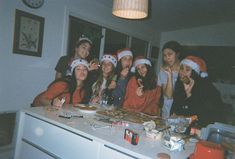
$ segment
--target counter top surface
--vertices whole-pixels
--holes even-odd
[[[23,109],[22,111],[29,115],[62,128],[69,131],[73,132],[73,133],[81,135],[103,144],[114,149],[124,152],[132,156],[138,156],[138,158],[156,158],[158,153],[166,153],[170,155],[172,159],[186,159],[194,151],[195,143],[189,142],[185,144],[185,150],[178,152],[171,152],[162,145],[161,140],[156,140],[146,137],[145,133],[141,124],[130,124],[127,126],[111,126],[111,124],[98,121],[94,119],[96,115],[90,114],[81,113],[78,109],[74,108],[60,110],[56,110],[50,107],[34,107],[36,108]],[[128,128],[139,134],[139,141],[138,145],[133,145],[124,140],[124,132],[125,128]],[[74,113],[79,116],[83,114],[83,119],[75,116],[69,119],[59,117],[60,111],[65,111]]]

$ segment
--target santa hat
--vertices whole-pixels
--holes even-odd
[[[73,72],[75,68],[79,65],[85,65],[83,66],[87,67],[88,70],[88,66],[89,66],[87,61],[83,59],[79,59],[79,58],[75,60],[71,63],[70,68],[71,66],[71,74]]]
[[[106,54],[107,55],[103,55],[102,59],[101,57],[101,62],[106,61],[107,61],[111,62],[114,66],[115,68],[117,65],[117,61],[115,56],[114,55]]]
[[[195,72],[203,78],[204,78],[208,76],[206,63],[205,62],[202,58],[194,56],[190,56],[186,57],[183,61],[182,59],[181,64],[183,64],[187,65],[192,68]]]
[[[129,48],[124,48],[126,49],[122,49],[117,51],[117,55],[118,61],[123,57],[126,56],[130,55],[129,56],[133,57],[133,54]]]
[[[90,43],[92,46],[92,41],[87,37],[84,35],[83,35],[79,38],[78,43],[80,43],[82,41],[86,41]]]
[[[150,61],[147,59],[141,56],[140,56],[136,58],[134,62],[132,69],[131,67],[131,72],[135,72],[135,67],[136,69],[137,65],[141,64],[145,64],[151,66],[152,66]]]

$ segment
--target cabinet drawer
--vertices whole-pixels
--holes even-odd
[[[101,149],[100,155],[100,159],[139,159],[135,157],[128,154],[112,148],[108,146],[104,145]]]
[[[25,120],[23,132],[23,139],[32,143],[48,151],[54,155],[60,157],[60,158],[73,159],[75,158],[84,159],[90,158],[95,159],[98,157],[98,151],[99,145],[91,139],[79,135],[47,122],[28,115],[25,115]]]
[[[53,157],[43,152],[29,144],[24,142],[24,140],[21,145],[20,156],[19,154],[19,159],[33,159],[31,158],[36,159],[54,159]]]

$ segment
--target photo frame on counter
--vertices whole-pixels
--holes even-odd
[[[44,24],[44,18],[39,16],[16,9],[15,16],[15,23],[14,34],[13,49],[13,53],[25,55],[41,57],[42,51],[43,40]]]

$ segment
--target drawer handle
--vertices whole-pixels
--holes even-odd
[[[44,130],[40,127],[36,127],[34,133],[35,131],[35,133],[37,137],[40,137],[44,134]]]

